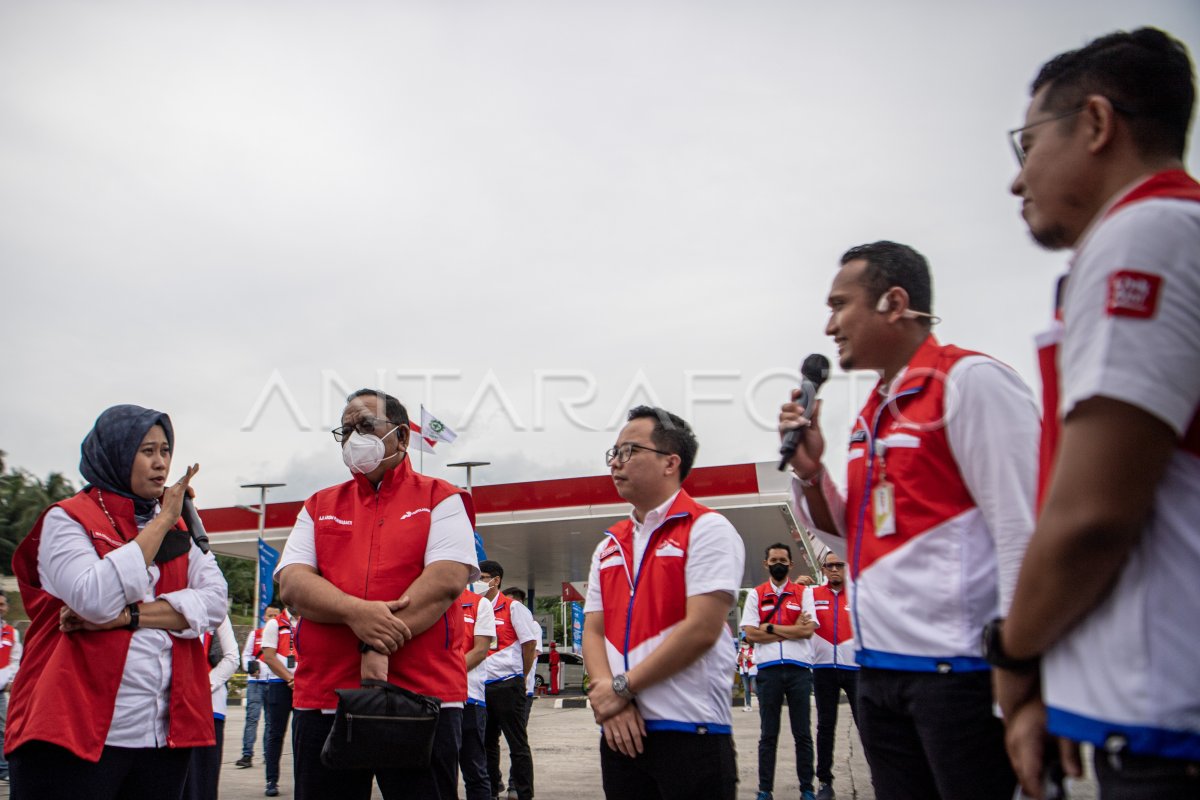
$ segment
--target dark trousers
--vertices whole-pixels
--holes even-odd
[[[814,693],[817,715],[817,742],[816,777],[822,783],[829,784],[833,782],[832,765],[837,726],[840,695],[843,689],[848,697],[852,716],[856,724],[858,720],[858,671],[832,668],[818,668],[813,670]]]
[[[730,800],[736,797],[737,775],[736,755],[731,734],[703,734],[672,731],[651,731],[645,739],[643,752],[633,759],[609,747],[602,735],[600,742],[600,762],[605,796],[611,800]]]
[[[185,785],[183,800],[217,800],[220,773],[223,750],[224,719],[214,719],[216,739],[216,744],[212,746],[192,748]]]
[[[487,718],[486,707],[479,705],[468,705],[463,709],[461,746],[459,752],[459,764],[461,768],[466,792],[466,800],[490,800],[493,796],[489,779],[484,741]]]
[[[295,800],[325,800],[332,797],[341,800],[370,800],[373,780],[377,781],[384,800],[455,800],[457,788],[457,768],[463,717],[461,708],[442,708],[439,714],[432,751],[430,768],[421,770],[364,770],[330,769],[322,763],[320,754],[334,721],[334,715],[315,710],[296,711],[293,727]]]
[[[160,800],[180,797],[186,777],[191,748],[127,748],[104,746],[99,762],[94,763],[80,758],[64,748],[43,741],[32,741],[20,746],[9,758],[11,796],[12,800],[73,800],[80,797],[89,800]]]
[[[1102,800],[1194,800],[1200,796],[1200,762],[1123,754],[1113,760],[1097,746],[1095,753],[1094,764]]]
[[[511,762],[511,775],[509,789],[517,792],[519,800],[530,800],[533,796],[533,763],[525,726],[527,702],[524,680],[517,677],[486,685],[487,719],[485,741],[489,779],[492,787],[498,787],[502,781],[499,738],[502,732],[508,745]]]
[[[280,761],[284,741],[292,708],[293,691],[285,681],[275,681],[265,684],[263,704],[265,721],[264,748],[265,775],[267,783],[278,783],[280,776]]]
[[[760,667],[757,676],[757,691],[760,707],[760,737],[758,749],[759,791],[773,791],[776,763],[776,755],[783,700],[787,698],[790,726],[795,745],[797,774],[802,791],[813,789],[813,746],[810,709],[812,688],[812,670],[792,664]]]
[[[253,756],[259,721],[263,704],[263,688],[265,684],[259,681],[248,681],[245,688],[245,720],[242,743],[242,756]]]
[[[911,672],[862,668],[859,673],[858,726],[878,800],[1010,800],[1017,781],[1005,751],[1003,723],[994,715],[990,671],[949,673]]]

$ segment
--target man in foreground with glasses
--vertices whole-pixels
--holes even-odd
[[[988,625],[985,635],[993,661],[1025,679],[1000,693],[1010,753],[1026,792],[1041,797],[1045,730],[1068,741],[1093,743],[1097,778],[1104,798],[1196,798],[1200,791],[1200,639],[1195,634],[1200,605],[1200,195],[1200,185],[1185,172],[1184,159],[1195,94],[1193,67],[1184,44],[1154,28],[1108,35],[1049,61],[1036,77],[1017,148],[1021,168],[1012,186],[1033,239],[1047,248],[1075,250],[1053,327],[1040,337],[1044,404],[1039,515],[1007,619]],[[1078,746],[1064,741],[1059,751],[1067,774],[1080,774]]]
[[[797,515],[830,546],[847,553],[853,587],[850,598],[859,673],[858,724],[878,800],[1011,799],[1016,780],[1005,753],[1003,724],[994,716],[990,669],[980,646],[979,631],[986,620],[1007,609],[1033,521],[1038,414],[1030,392],[1014,370],[987,356],[940,343],[932,334],[932,283],[926,259],[912,248],[892,242],[876,242],[846,251],[827,298],[831,314],[826,330],[837,346],[841,368],[878,370],[881,377],[859,414],[850,438],[845,496],[822,465],[824,442],[815,413],[810,422],[794,402],[782,406],[780,433],[803,427],[806,431],[792,461]]]
[[[699,445],[687,422],[663,409],[640,406],[629,411],[629,420],[605,457],[618,494],[633,506],[630,516],[609,529],[593,555],[586,600],[583,646],[592,710],[603,731],[599,756],[605,794],[614,800],[707,798],[734,800],[738,770],[732,738],[731,683],[736,653],[726,621],[743,577],[745,550],[740,536],[727,519],[695,502],[681,487],[692,466]]]
[[[820,784],[815,800],[835,800],[832,769],[840,696],[845,691],[856,725],[858,717],[858,668],[854,654],[853,635],[845,579],[847,563],[837,553],[831,551],[826,554],[822,567],[826,582],[812,590],[817,628],[812,639],[813,655],[813,684],[817,715],[817,751],[816,774]]]
[[[335,797],[367,800],[376,779],[385,798],[454,798],[457,786],[457,760],[461,739],[462,708],[467,698],[467,674],[461,646],[464,635],[462,610],[452,605],[466,584],[479,576],[473,529],[474,514],[469,496],[449,483],[415,473],[406,454],[410,434],[407,411],[397,399],[382,392],[364,389],[349,396],[340,427],[332,431],[353,479],[318,492],[304,503],[277,568],[283,601],[303,614],[302,653],[295,674],[293,738],[297,800]],[[428,769],[332,769],[322,764],[321,751],[333,724],[338,698],[334,690],[358,688],[364,677],[380,677],[397,686],[442,701]]]

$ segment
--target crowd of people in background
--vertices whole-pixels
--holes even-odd
[[[1194,100],[1194,71],[1185,46],[1159,30],[1108,35],[1049,61],[1035,78],[1024,124],[1010,133],[1019,169],[1011,190],[1037,243],[1075,251],[1041,347],[1042,411],[1016,371],[988,355],[937,340],[930,266],[915,248],[887,240],[847,249],[827,290],[828,334],[845,370],[873,370],[881,376],[848,435],[845,479],[827,471],[819,409],[797,391],[780,409],[779,433],[801,432],[788,453],[795,518],[819,541],[820,584],[796,573],[792,542],[773,543],[764,552],[765,580],[747,593],[736,633],[728,626],[746,572],[744,539],[726,517],[695,500],[684,487],[700,446],[688,421],[660,407],[633,407],[605,460],[629,515],[607,529],[591,557],[582,639],[604,793],[614,799],[735,798],[739,772],[732,737],[731,680],[740,672],[747,707],[759,703],[758,800],[773,800],[782,706],[787,705],[802,800],[834,800],[833,751],[840,696],[847,695],[879,800],[991,798],[1054,797],[1064,776],[1082,775],[1079,744],[1089,744],[1104,800],[1200,797],[1200,639],[1190,635],[1200,604],[1200,188],[1183,165]],[[334,436],[351,478],[305,500],[275,571],[282,602],[239,651],[227,613],[227,586],[214,558],[181,524],[198,464],[169,484],[175,432],[166,413],[127,404],[104,410],[80,446],[84,490],[46,509],[14,554],[13,565],[30,623],[24,642],[0,614],[3,755],[14,799],[217,797],[228,679],[240,661],[250,675],[240,768],[251,767],[261,716],[266,797],[280,794],[280,760],[290,720],[295,797],[368,799],[376,782],[386,798],[456,798],[461,774],[469,800],[534,798],[534,766],[527,729],[541,631],[515,589],[500,590],[505,568],[479,551],[470,493],[416,471],[407,455],[411,432],[404,404],[379,389],[351,393]],[[512,768],[502,771],[500,737],[506,739]]]

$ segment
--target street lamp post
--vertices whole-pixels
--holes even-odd
[[[266,495],[268,489],[281,487],[287,485],[284,483],[252,483],[241,485],[241,488],[258,488],[260,492],[260,501],[258,507],[242,507],[257,514],[259,519],[258,536],[258,542],[255,549],[254,605],[253,609],[254,619],[254,628],[259,627],[260,578],[260,546],[264,539],[266,514]]]
[[[466,488],[469,494],[472,490],[472,468],[489,465],[492,462],[474,461],[465,461],[456,463],[448,464],[449,467],[466,467]]]

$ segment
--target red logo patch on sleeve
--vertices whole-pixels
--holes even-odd
[[[1153,317],[1157,311],[1157,306],[1162,280],[1162,276],[1138,271],[1120,270],[1109,275],[1106,310],[1107,316],[1119,316],[1145,319]]]

